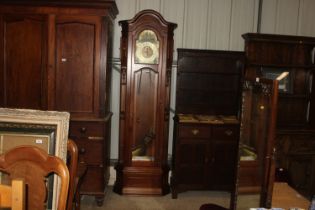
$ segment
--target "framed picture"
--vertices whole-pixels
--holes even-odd
[[[36,146],[48,152],[49,154],[57,156],[66,161],[69,121],[70,115],[66,112],[45,111],[33,110],[0,108],[0,153],[3,153],[17,146],[24,145],[31,145]],[[55,193],[59,187],[57,176],[49,176],[47,184],[48,186],[47,209],[56,209],[56,199],[58,195]],[[5,183],[7,179],[6,175],[1,174],[0,179],[1,183]]]

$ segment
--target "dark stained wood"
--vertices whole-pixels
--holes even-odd
[[[40,15],[21,15],[17,16],[11,15],[7,15],[2,17],[1,31],[3,43],[3,48],[1,48],[1,57],[4,58],[0,71],[1,77],[1,97],[0,102],[2,107],[7,107],[43,109],[47,108],[45,97],[45,92],[47,91],[45,79],[46,66],[46,48],[47,36],[46,31],[47,25],[47,21],[45,17]]]
[[[246,68],[246,73],[247,77],[254,77],[262,75],[261,69],[268,68],[275,72],[278,70],[285,70],[290,72],[290,91],[286,92],[279,91],[276,143],[277,143],[276,167],[289,171],[289,175],[293,177],[304,177],[292,179],[290,184],[302,193],[311,196],[314,191],[312,189],[312,177],[314,177],[314,170],[310,170],[310,175],[306,176],[303,164],[301,166],[301,157],[312,166],[313,154],[315,150],[313,146],[314,140],[313,136],[315,129],[315,104],[313,100],[315,97],[314,74],[315,66],[314,59],[315,61],[315,37],[293,36],[249,33],[243,35],[245,42],[245,52],[247,61]],[[312,149],[303,152],[303,148],[310,148]]]
[[[182,49],[178,49],[178,66],[177,77],[176,100],[176,113],[213,115],[234,115],[239,111],[240,97],[240,89],[239,89],[242,73],[239,71],[244,63],[243,52],[224,51],[204,50]]]
[[[78,170],[78,148],[74,141],[70,139],[69,139],[67,143],[67,165],[69,172],[69,191],[67,201],[67,210],[73,210],[73,206],[76,206],[78,201],[76,201],[74,200],[76,191],[78,190],[77,187],[77,179],[81,177],[78,177],[77,168]]]
[[[223,190],[232,191],[234,187],[236,162],[239,134],[239,124],[228,124],[230,123],[220,124],[192,123],[176,122],[177,127],[175,127],[174,136],[175,137],[172,173],[171,182],[173,198],[177,198],[178,193],[184,190]]]
[[[187,190],[225,190],[231,192],[231,207],[234,206],[234,198],[237,160],[240,122],[239,124],[239,116],[241,101],[241,87],[243,75],[244,52],[228,51],[184,49],[178,49],[178,63],[177,76],[176,99],[176,115],[174,119],[174,126],[173,149],[172,168],[171,185],[173,198],[177,198],[178,193]],[[219,121],[214,121],[210,123],[200,121],[196,122],[185,122],[180,119],[183,114],[189,114],[197,118],[201,116],[211,116],[217,118],[231,116],[235,120],[228,122]]]
[[[274,153],[276,121],[277,114],[278,88],[278,81],[262,78],[256,79],[245,79],[243,87],[243,95],[240,143],[240,160],[238,172],[238,193],[249,193],[260,194],[260,206],[270,208],[272,199],[273,184],[275,176],[275,166]],[[251,159],[243,160],[242,157],[249,157],[244,148],[256,154]]]
[[[0,0],[0,90],[0,106],[48,110],[68,111],[71,115],[70,128],[70,135],[79,147],[79,159],[86,163],[87,175],[83,180],[81,194],[95,195],[100,206],[109,175],[109,153],[110,131],[110,92],[111,66],[113,21],[118,12],[117,7],[114,0],[88,1],[83,0],[75,1],[71,0],[61,1],[57,0],[33,1],[16,0],[12,1]],[[96,158],[91,157],[92,153]],[[77,132],[77,128],[82,130]]]
[[[291,127],[294,129],[314,129],[314,114],[313,103],[310,104],[310,113],[307,115],[309,103],[315,91],[312,77],[315,64],[312,63],[311,52],[315,46],[315,38],[310,37],[292,36],[279,35],[257,34],[250,33],[243,35],[245,42],[245,52],[247,61],[246,66],[246,73],[247,77],[251,77],[262,76],[261,68],[273,68],[274,71],[279,70],[285,70],[290,71],[290,77],[291,91],[287,92],[279,92],[279,97],[278,116],[277,127],[280,129],[285,129]]]
[[[80,182],[80,190],[81,194],[90,195],[94,195],[98,204],[98,205],[102,205],[105,194],[104,195],[104,190],[109,179],[109,168],[110,148],[109,144],[110,140],[110,128],[111,126],[110,121],[112,113],[111,113],[106,116],[106,119],[98,120],[83,121],[79,120],[72,120],[70,123],[69,132],[70,138],[74,140],[78,147],[79,153],[79,164],[86,166],[86,170]]]
[[[59,110],[68,110],[74,114],[82,112],[86,115],[90,114],[97,115],[98,107],[99,103],[98,99],[99,89],[98,82],[94,83],[99,77],[97,69],[99,67],[94,65],[99,63],[99,57],[94,57],[97,53],[98,49],[95,49],[95,43],[99,43],[96,35],[100,33],[100,23],[97,19],[92,22],[85,19],[81,20],[77,18],[58,17],[56,21],[56,47],[57,51],[56,56],[56,101],[57,99],[56,108]],[[76,69],[70,72],[68,69]],[[77,97],[72,97],[74,95]]]
[[[57,210],[62,210],[66,209],[67,198],[68,194],[69,180],[69,174],[68,169],[66,165],[59,157],[48,155],[47,152],[37,147],[27,146],[20,146],[8,151],[0,156],[0,171],[7,173],[11,179],[15,179],[19,178],[24,179],[26,186],[27,193],[26,200],[27,209],[35,209],[42,210],[46,209],[46,194],[47,192],[45,179],[49,174],[53,173],[60,177],[60,189],[58,197],[58,201],[56,205]]]
[[[120,123],[119,161],[116,166],[117,173],[114,191],[121,194],[132,194],[161,195],[169,192],[168,177],[169,168],[167,164],[168,131],[169,111],[169,102],[170,80],[173,49],[173,31],[177,25],[168,22],[158,13],[152,10],[145,10],[138,13],[133,19],[119,22],[122,27],[121,48],[121,66]],[[156,51],[159,55],[156,63],[136,62],[136,45],[138,37],[144,30],[150,30],[158,40],[159,46]],[[154,158],[151,160],[133,160],[132,149],[136,146],[140,146],[146,137],[148,140],[148,145],[144,147],[145,151],[145,155]]]

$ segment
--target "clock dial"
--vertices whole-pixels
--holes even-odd
[[[135,63],[154,64],[158,64],[159,54],[159,42],[157,39],[156,35],[153,31],[149,30],[145,30],[140,33],[140,34],[137,40],[136,39],[135,58]]]

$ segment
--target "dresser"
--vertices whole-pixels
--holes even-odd
[[[177,81],[176,90],[176,101],[174,123],[171,186],[173,198],[177,198],[178,193],[187,190],[225,190],[231,192],[235,189],[238,147],[240,127],[240,120],[239,116],[241,101],[241,87],[243,75],[242,67],[244,61],[242,52],[186,49],[178,49]]]
[[[315,161],[315,114],[315,105],[314,101],[315,93],[314,79],[315,61],[315,38],[313,37],[248,33],[243,35],[245,42],[246,67],[245,70],[247,77],[263,77],[279,80],[279,89],[276,130],[276,167],[280,168],[288,172],[288,180],[291,186],[304,195],[310,198],[315,192],[315,172],[314,167]]]
[[[28,1],[24,0],[4,1],[0,0],[0,9],[0,106],[4,107],[67,111],[71,113],[69,137],[75,141],[79,148],[79,161],[88,167],[79,193],[95,196],[99,205],[101,205],[104,197],[104,191],[108,178],[111,111],[110,110],[110,85],[111,75],[110,62],[112,50],[112,43],[113,21],[118,11],[114,0],[88,1],[83,0],[77,1]]]
[[[207,190],[211,189],[220,190],[231,190],[234,185],[234,179],[232,178],[235,171],[239,134],[239,121],[234,117],[227,119],[217,116],[207,116],[203,115],[204,120],[198,119],[198,116],[186,115],[178,115],[176,121],[175,125],[174,137],[176,146],[174,150],[172,181],[172,194],[175,199],[177,197],[177,193],[183,190]]]

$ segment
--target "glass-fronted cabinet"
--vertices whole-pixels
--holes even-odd
[[[274,158],[274,144],[276,117],[277,100],[278,92],[278,81],[261,78],[257,78],[254,80],[245,80],[243,84],[242,101],[241,130],[240,131],[239,158],[240,158],[238,174],[238,209],[247,209],[251,207],[270,207],[272,194],[275,167]],[[249,198],[246,196],[252,196],[254,203],[244,202],[244,199]]]
[[[276,146],[277,150],[276,157],[276,167],[286,172],[286,180],[290,186],[306,197],[311,198],[315,193],[315,172],[314,168],[315,152],[315,105],[314,101],[315,95],[314,75],[315,69],[315,37],[298,36],[274,34],[251,33],[247,33],[242,35],[245,41],[245,56],[246,58],[245,71],[246,78],[251,78],[262,77],[279,80],[279,92],[277,113],[276,134]]]

